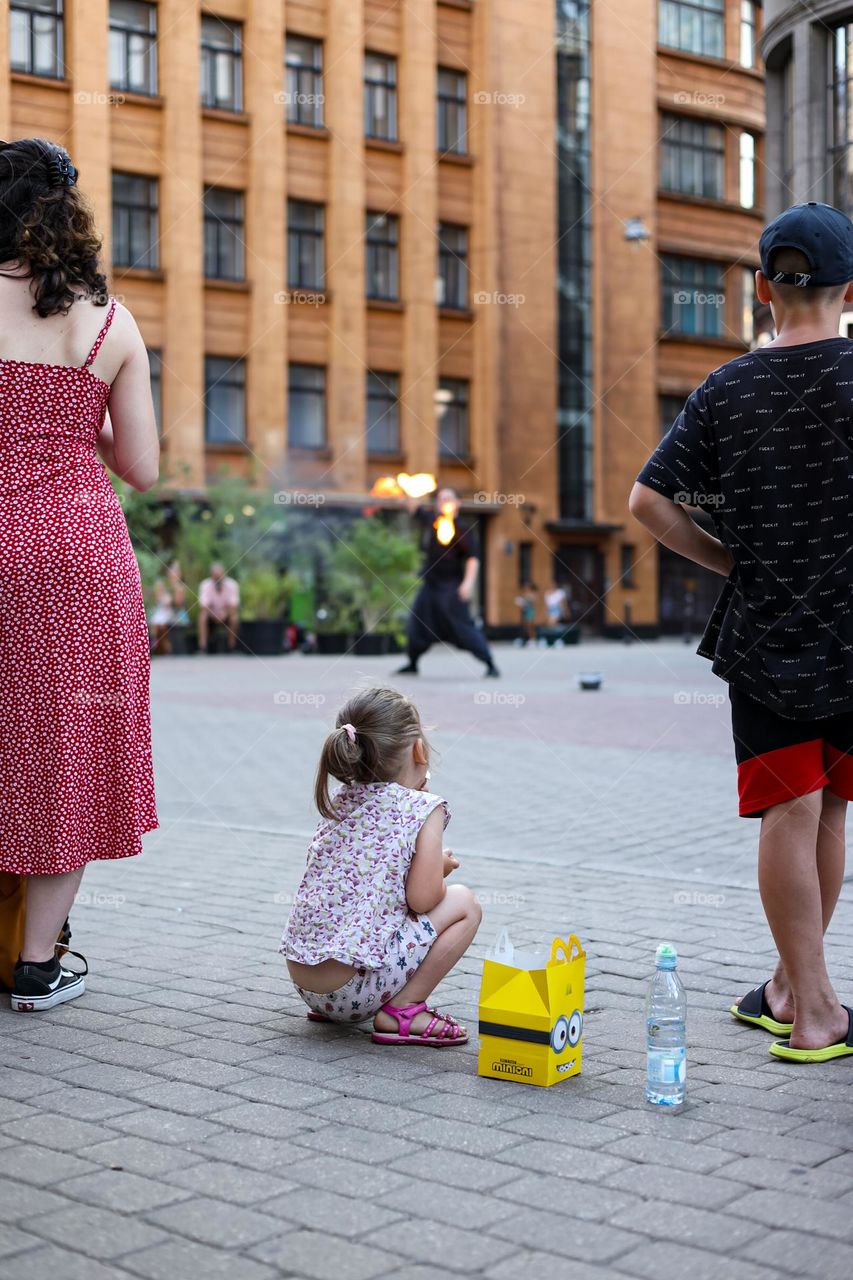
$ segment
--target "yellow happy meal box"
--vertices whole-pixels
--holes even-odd
[[[480,995],[478,1075],[512,1080],[539,1086],[549,1086],[581,1073],[584,994],[585,954],[576,935],[571,935],[566,943],[558,937],[553,940],[550,959],[544,968],[526,968],[492,959],[485,959]]]

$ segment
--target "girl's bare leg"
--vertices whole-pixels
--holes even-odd
[[[427,1000],[437,985],[452,969],[468,948],[476,933],[482,917],[482,909],[473,892],[463,885],[449,885],[444,900],[428,916],[438,934],[425,959],[409,982],[395,995],[393,1003],[399,1007]],[[399,1029],[396,1019],[380,1011],[374,1017],[374,1030],[394,1033]],[[423,1011],[414,1018],[410,1029],[416,1033],[424,1030],[433,1016]]]

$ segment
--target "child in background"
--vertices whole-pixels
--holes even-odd
[[[521,617],[521,643],[524,647],[530,641],[536,642],[536,589],[535,584],[525,583],[522,587],[521,594],[516,598],[515,602],[520,611]]]
[[[468,948],[478,929],[482,911],[472,891],[460,885],[445,886],[445,879],[459,864],[450,850],[443,849],[443,833],[450,816],[445,801],[424,789],[428,780],[428,748],[416,707],[403,695],[393,689],[378,688],[359,693],[345,705],[323,747],[316,780],[315,800],[322,819],[310,846],[307,865],[280,945],[296,990],[308,1006],[310,1020],[357,1022],[373,1017],[373,1041],[386,1046],[415,1044],[444,1047],[466,1043],[468,1033],[451,1017],[429,1007],[425,1001]],[[330,776],[344,784],[331,797],[329,793]]]

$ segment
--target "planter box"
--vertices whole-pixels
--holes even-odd
[[[241,620],[238,642],[238,648],[245,653],[264,656],[278,655],[283,652],[284,634],[284,623],[277,619]]]
[[[557,626],[539,626],[537,635],[539,639],[544,639],[549,647],[553,647],[559,640],[565,645],[575,645],[580,643],[581,636],[580,627],[576,624],[561,624]]]
[[[352,651],[359,656],[385,656],[402,652],[402,648],[394,636],[387,633],[366,633],[356,638]]]
[[[334,655],[347,653],[351,648],[354,642],[353,637],[347,633],[317,632],[317,654]]]

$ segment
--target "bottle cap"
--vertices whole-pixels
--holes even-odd
[[[677,952],[675,947],[670,943],[661,943],[658,947],[656,953],[656,968],[675,970],[677,963]]]

